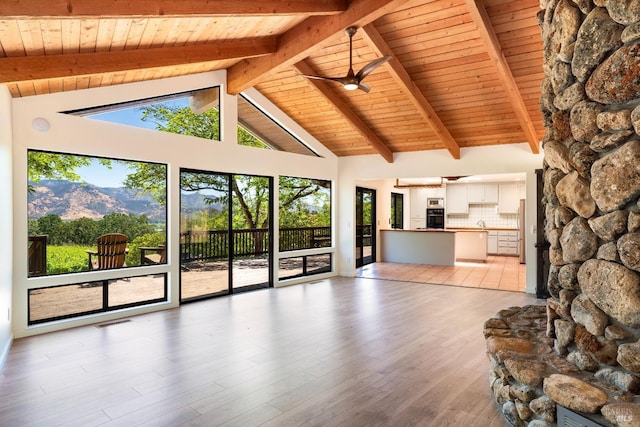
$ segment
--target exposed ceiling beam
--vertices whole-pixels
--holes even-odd
[[[429,102],[418,88],[386,42],[372,24],[368,24],[362,28],[362,33],[365,40],[379,56],[391,56],[392,60],[388,61],[385,65],[393,78],[403,91],[407,95],[418,111],[429,125],[450,153],[454,159],[460,159],[460,147]]]
[[[484,6],[481,0],[465,0],[468,9],[478,29],[480,37],[484,44],[491,59],[495,64],[500,78],[522,129],[533,153],[539,153],[539,139],[533,123],[512,73],[509,67],[494,29]]]
[[[313,79],[304,79],[310,84],[322,95],[326,98],[327,102],[331,105],[338,114],[342,115],[344,119],[350,123],[377,152],[388,162],[393,164],[393,153],[379,137],[335,94],[328,84],[322,81]],[[301,74],[314,75],[316,73],[306,62],[302,61],[293,65]]]
[[[228,81],[227,93],[236,95],[248,88],[256,85],[262,78],[283,68],[291,66],[309,56],[311,52],[320,48],[322,43],[343,32],[347,27],[352,25],[361,26],[365,25],[405,4],[409,0],[353,0],[346,11],[338,15],[326,16],[314,16],[305,20],[282,35],[279,40],[278,50],[275,54],[266,56],[262,58],[254,58],[242,60],[228,69]]]
[[[265,37],[261,38],[221,41],[215,43],[173,47],[86,53],[71,53],[51,55],[0,58],[0,83],[4,83],[106,73],[199,63],[243,57],[250,57],[269,54],[276,51],[276,37]]]
[[[208,16],[241,15],[329,15],[343,12],[347,7],[347,0],[299,0],[295,1],[285,0],[148,0],[141,1],[92,0],[1,0],[0,5],[0,16],[6,19],[57,17],[77,18],[150,17]]]

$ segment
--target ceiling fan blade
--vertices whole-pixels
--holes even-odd
[[[371,88],[370,87],[370,86],[364,83],[360,82],[358,85],[358,89],[359,89],[365,92],[365,93],[369,93]]]
[[[369,63],[362,68],[356,75],[358,80],[362,80],[376,68],[380,65],[388,61],[393,57],[390,56],[384,56]]]
[[[300,74],[300,76],[307,78],[321,80],[333,81],[337,82],[342,83],[344,78],[340,77],[328,77],[322,76],[310,75]]]
[[[346,90],[352,90],[359,89],[368,94],[370,90],[370,87],[361,81],[376,68],[380,65],[393,58],[390,56],[384,56],[368,63],[356,74],[354,74],[352,63],[353,53],[353,37],[358,27],[352,26],[345,30],[349,38],[349,69],[347,75],[344,77],[327,77],[314,75],[298,74],[307,78],[314,79],[337,82],[343,85]]]

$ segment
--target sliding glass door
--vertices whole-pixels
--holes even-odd
[[[245,175],[231,175],[233,208],[232,225],[232,290],[247,290],[259,288],[265,288],[269,286],[271,274],[271,223],[273,210],[271,193],[272,183],[271,178]]]
[[[180,298],[182,302],[247,290],[271,286],[272,253],[271,222],[272,178],[188,170],[181,170],[181,207],[180,230],[181,276]]]

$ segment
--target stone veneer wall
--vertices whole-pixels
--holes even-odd
[[[541,106],[546,133],[543,145],[545,155],[544,178],[545,235],[550,245],[549,298],[545,307],[506,308],[484,324],[491,367],[491,385],[497,401],[509,423],[518,426],[543,426],[556,424],[555,404],[560,404],[603,425],[640,426],[640,61],[640,0],[542,0],[538,17],[543,37],[545,79],[542,84]]]

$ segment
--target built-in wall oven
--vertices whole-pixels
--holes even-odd
[[[441,198],[436,198],[432,199],[427,199],[426,220],[426,227],[428,228],[445,229],[445,217],[444,200]]]

